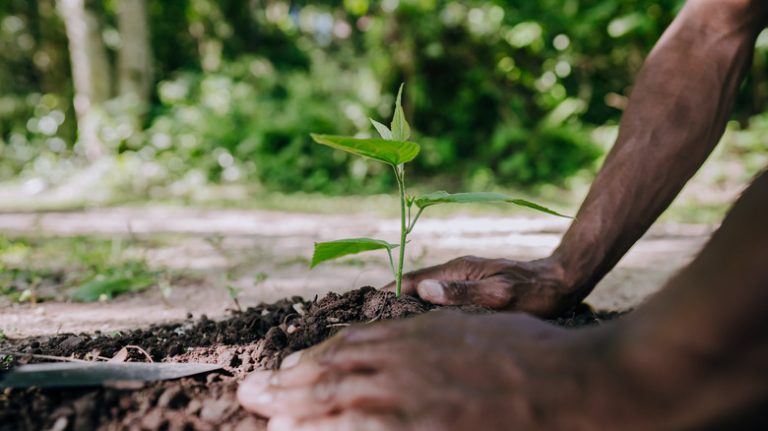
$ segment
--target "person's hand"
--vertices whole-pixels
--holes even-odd
[[[550,258],[527,262],[516,261],[505,259],[488,259],[471,256],[465,256],[447,262],[443,264],[404,274],[401,293],[409,295],[417,295],[425,301],[441,305],[456,305],[473,304],[500,310],[510,310],[523,311],[542,316],[551,316],[572,305],[578,300],[566,283],[563,269],[554,259]],[[394,282],[382,288],[394,292]]]
[[[607,418],[608,414],[595,412],[596,408],[609,407],[610,402],[626,392],[622,378],[606,376],[617,368],[605,363],[614,357],[603,353],[612,346],[605,332],[564,330],[523,314],[468,315],[453,311],[438,311],[410,319],[350,328],[318,346],[287,357],[279,371],[253,373],[239,386],[238,399],[246,409],[269,418],[268,431],[431,430],[505,429],[612,429],[591,421]]]

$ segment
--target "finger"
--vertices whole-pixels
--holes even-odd
[[[295,365],[273,373],[270,377],[270,386],[292,386],[312,384],[327,374],[333,372],[371,372],[395,365],[401,359],[397,354],[398,349],[393,343],[377,342],[348,344],[341,341],[330,340],[335,342],[304,351]]]
[[[403,276],[402,289],[402,293],[413,295],[417,294],[417,288],[420,283],[425,280],[481,280],[499,273],[509,262],[504,259],[488,259],[471,256],[463,256],[438,265],[407,273]],[[390,292],[395,290],[395,284],[392,282],[382,289]]]
[[[404,329],[402,321],[385,321],[374,324],[364,325],[359,324],[343,329],[337,334],[330,339],[311,349],[294,352],[283,359],[280,365],[280,369],[285,369],[290,368],[299,363],[301,359],[306,353],[308,357],[321,356],[324,350],[332,350],[335,344],[349,344],[386,341],[400,338]]]
[[[374,324],[356,325],[346,328],[339,332],[334,338],[338,338],[342,342],[349,344],[372,342],[384,342],[401,340],[410,325],[406,320],[391,320],[389,321],[379,321]]]
[[[348,411],[335,415],[322,417],[305,420],[297,420],[291,417],[281,416],[273,418],[269,423],[267,429],[269,431],[358,431],[362,430],[371,431],[385,431],[406,430],[405,424],[395,416],[377,413],[367,413],[356,411]]]
[[[429,279],[443,279],[455,277],[454,273],[457,272],[450,270],[450,262],[421,269],[404,274],[402,279],[401,292],[402,294],[411,295],[417,295],[417,286],[422,280]],[[380,289],[386,291],[395,292],[396,286],[394,280]]]
[[[246,409],[266,417],[287,416],[300,419],[320,416],[349,409],[375,409],[379,411],[394,406],[400,392],[393,386],[391,377],[386,378],[380,374],[328,374],[313,385],[290,387],[267,387],[257,392],[249,392],[253,387],[238,392],[241,402]]]
[[[507,281],[500,277],[496,276],[480,280],[456,281],[440,281],[432,279],[423,280],[417,287],[418,296],[425,301],[440,305],[463,305],[470,304],[482,306],[494,309],[502,309],[508,307],[513,297]]]

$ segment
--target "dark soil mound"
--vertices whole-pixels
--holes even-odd
[[[410,297],[395,298],[394,294],[365,287],[340,295],[332,293],[319,300],[309,302],[297,297],[234,312],[226,320],[214,321],[204,316],[177,324],[161,325],[114,334],[64,334],[51,337],[4,341],[0,346],[3,352],[17,352],[4,366],[41,361],[41,355],[97,360],[112,358],[127,346],[136,346],[123,352],[122,359],[129,361],[148,361],[145,352],[154,361],[219,363],[225,371],[191,378],[148,384],[141,388],[27,389],[5,390],[0,396],[0,430],[162,429],[194,430],[263,429],[266,422],[244,412],[235,402],[235,390],[240,379],[256,368],[274,369],[285,355],[319,343],[350,324],[409,317],[439,308]],[[594,312],[583,304],[552,322],[567,327],[590,325],[619,316],[618,312]],[[483,313],[491,311],[476,307],[458,307],[466,312]]]

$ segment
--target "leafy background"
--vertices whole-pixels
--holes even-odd
[[[112,185],[131,196],[180,196],[206,184],[255,183],[266,190],[320,192],[331,194],[381,192],[393,186],[390,175],[379,175],[386,168],[311,144],[310,133],[376,136],[368,116],[387,122],[399,82],[406,82],[404,106],[424,151],[413,166],[413,175],[469,190],[558,183],[584,169],[592,169],[606,149],[599,132],[618,122],[637,68],[683,2],[677,0],[543,0],[534,2],[414,0],[281,1],[148,0],[154,80],[150,107],[137,128],[121,127],[132,106],[117,98],[106,103],[99,132],[109,148],[110,173],[129,172]],[[5,0],[0,4],[0,180],[34,179],[39,187],[53,187],[89,165],[77,144],[67,40],[55,0]],[[734,127],[746,127],[752,118],[762,112],[768,99],[768,37],[760,36],[754,68],[743,88],[734,116]],[[96,12],[110,59],[114,60],[117,0],[87,0],[87,7]],[[766,149],[765,139],[752,138],[749,148]],[[766,115],[751,120],[759,135]]]

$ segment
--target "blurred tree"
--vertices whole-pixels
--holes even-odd
[[[69,45],[73,81],[75,90],[74,103],[78,126],[78,139],[83,148],[83,152],[89,160],[94,160],[104,155],[106,150],[99,134],[99,112],[110,96],[110,82],[111,72],[101,34],[101,27],[98,17],[88,6],[85,0],[58,0],[58,6],[64,21]]]
[[[83,144],[73,150],[76,127],[73,103],[78,109],[81,141],[100,141],[100,150],[123,163],[145,163],[157,182],[199,184],[203,181],[253,181],[275,189],[371,192],[390,186],[373,165],[316,149],[306,134],[311,131],[365,135],[375,133],[366,119],[391,113],[394,92],[403,80],[407,86],[405,107],[414,122],[416,137],[423,145],[423,155],[413,167],[415,176],[442,175],[447,183],[485,189],[497,185],[557,182],[592,164],[602,152],[592,141],[594,127],[617,124],[641,61],[681,6],[682,0],[541,0],[537,2],[511,2],[500,0],[38,0],[3,0],[0,4],[0,178],[23,173],[47,178],[83,166]],[[735,116],[745,125],[768,101],[768,31],[759,38],[754,69],[740,95]],[[100,118],[89,131],[84,108]],[[65,52],[68,39],[72,61]]]
[[[117,14],[118,28],[121,40],[117,64],[118,93],[119,97],[129,97],[136,98],[143,113],[148,107],[153,86],[152,73],[152,56],[149,33],[146,0],[119,0]]]

